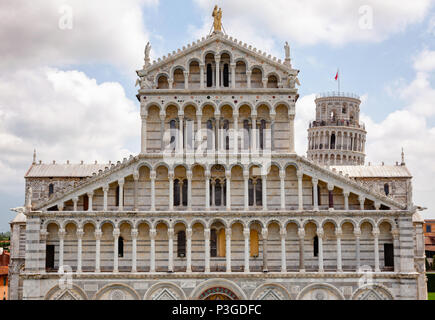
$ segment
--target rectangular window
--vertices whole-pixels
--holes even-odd
[[[388,243],[384,244],[384,261],[385,267],[394,267],[394,249],[393,244],[390,243],[386,244]]]
[[[429,225],[426,225],[426,231],[427,233],[431,233],[432,232],[431,229],[431,225],[427,224]]]
[[[53,245],[46,245],[46,268],[47,270],[51,270],[54,269],[55,248],[55,246]]]

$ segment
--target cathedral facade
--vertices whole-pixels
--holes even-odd
[[[35,159],[26,175],[26,202],[24,207],[14,209],[17,214],[11,225],[10,299],[17,299],[266,299],[426,299],[426,291],[422,221],[412,199],[412,177],[403,162],[394,166],[364,166],[365,129],[359,122],[359,97],[332,93],[318,98],[316,120],[309,125],[308,157],[295,154],[294,141],[294,126],[298,96],[298,71],[292,67],[289,47],[286,43],[284,62],[221,32],[218,24],[212,34],[152,62],[149,57],[150,45],[146,46],[144,67],[136,72],[138,76],[141,126],[141,152],[136,155],[110,164],[43,164]]]

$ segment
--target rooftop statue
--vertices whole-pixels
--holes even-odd
[[[214,32],[221,32],[222,30],[222,11],[220,7],[219,9],[217,5],[216,5],[213,11],[212,17],[214,18]]]

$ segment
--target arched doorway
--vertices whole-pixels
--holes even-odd
[[[199,297],[200,300],[239,300],[239,298],[230,290],[226,288],[222,287],[214,287],[208,289],[202,293]]]

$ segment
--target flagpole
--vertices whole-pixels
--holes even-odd
[[[339,68],[337,74],[338,72],[338,92],[340,95],[340,73]]]

